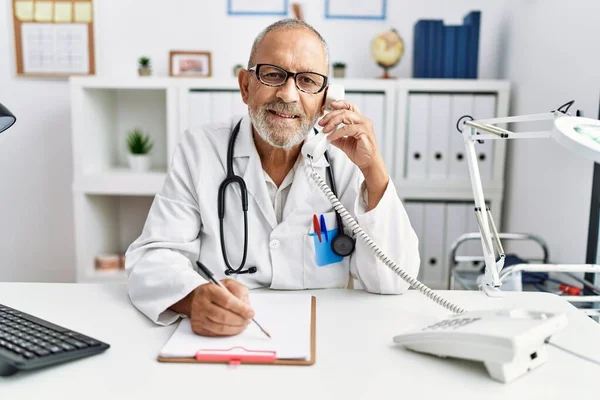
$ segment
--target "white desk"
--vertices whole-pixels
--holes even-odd
[[[206,393],[223,396],[217,399],[369,399],[434,398],[521,399],[567,399],[584,395],[596,398],[600,389],[600,367],[549,347],[549,362],[507,386],[491,380],[482,363],[444,359],[415,353],[393,345],[392,337],[404,329],[432,321],[446,315],[446,311],[416,291],[400,296],[384,296],[349,290],[311,291],[317,298],[317,346],[316,365],[309,367],[270,366],[243,366],[235,368],[212,364],[166,364],[155,361],[157,354],[176,326],[156,327],[130,304],[124,285],[0,283],[0,302],[109,343],[112,347],[102,354],[51,368],[0,379],[0,399],[151,399],[207,398]],[[488,298],[481,292],[453,291],[442,294],[467,309],[523,306],[548,311],[566,311],[570,323],[555,342],[600,361],[600,326],[555,295],[531,293],[510,293],[502,300]]]

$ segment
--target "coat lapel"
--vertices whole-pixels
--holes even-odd
[[[300,158],[294,167],[295,169],[294,180],[292,185],[284,207],[283,216],[284,220],[298,210],[303,206],[307,206],[311,199],[320,191],[313,179],[307,174],[312,171],[311,167],[303,156],[299,156]],[[319,161],[311,163],[314,169],[323,179],[326,175],[325,168],[329,165],[323,156]],[[321,195],[325,198],[324,194]]]
[[[247,165],[243,175],[249,195],[253,198],[258,208],[273,230],[276,227],[277,223],[275,212],[269,196],[260,159],[252,138],[251,124],[247,115],[242,122],[236,145],[234,151],[234,157],[249,157]],[[249,198],[249,201],[253,200]]]

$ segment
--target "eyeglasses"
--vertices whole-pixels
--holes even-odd
[[[277,66],[269,64],[257,64],[247,70],[255,72],[258,80],[263,84],[267,86],[276,87],[284,85],[287,81],[289,77],[293,77],[296,86],[300,91],[311,94],[316,94],[322,91],[327,86],[328,78],[327,76],[313,72],[298,72],[296,73],[285,70]]]

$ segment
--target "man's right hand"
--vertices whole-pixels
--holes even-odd
[[[251,321],[254,316],[254,312],[249,303],[248,298],[248,289],[243,285],[232,279],[226,279],[221,281],[228,291],[212,283],[209,283],[198,286],[191,294],[191,298],[189,310],[189,314],[192,330],[197,334],[205,336],[229,336],[241,333]]]

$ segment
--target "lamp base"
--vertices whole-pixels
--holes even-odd
[[[504,292],[502,292],[499,288],[495,287],[489,286],[486,284],[481,284],[480,287],[488,297],[497,298],[503,298],[504,296]]]

